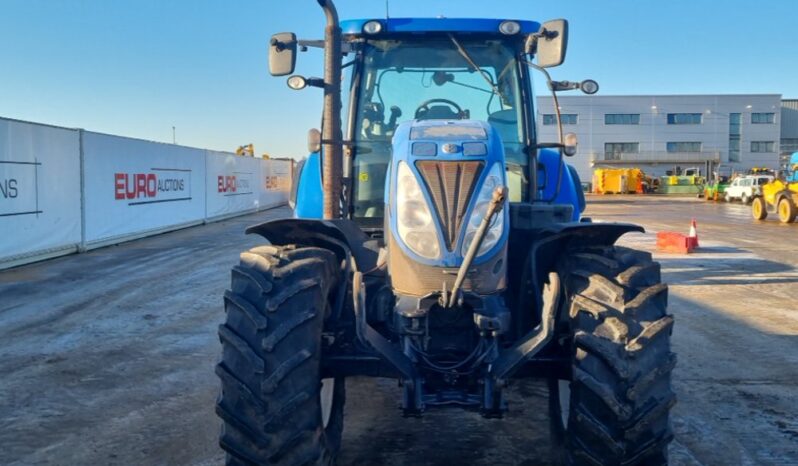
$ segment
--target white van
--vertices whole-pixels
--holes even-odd
[[[752,201],[754,197],[761,195],[761,186],[768,183],[775,178],[770,175],[746,175],[748,176],[739,177],[733,180],[731,184],[725,189],[725,202],[731,202],[734,200],[740,200],[744,203],[748,204]]]

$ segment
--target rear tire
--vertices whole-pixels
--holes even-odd
[[[568,311],[572,338],[568,347],[572,358],[571,381],[549,380],[549,400],[553,439],[559,459],[565,465],[632,465],[667,464],[667,446],[673,437],[669,421],[670,408],[675,404],[675,396],[671,386],[671,372],[677,360],[669,348],[674,317],[666,313],[667,286],[661,283],[659,264],[652,261],[650,254],[619,247],[582,249],[571,253],[562,262],[559,272],[564,284],[565,295],[563,312]]]
[[[798,210],[793,202],[790,198],[785,196],[778,201],[777,208],[779,219],[782,223],[791,223],[795,220]]]
[[[746,194],[743,194],[742,198],[741,196],[741,202],[746,205],[748,205],[750,201],[750,199]]]
[[[330,301],[341,275],[335,254],[327,249],[262,246],[241,254],[240,264],[232,269],[232,287],[225,294],[226,322],[218,328],[222,347],[222,358],[215,371],[221,380],[221,392],[215,410],[223,422],[219,445],[227,452],[227,464],[312,465],[332,465],[340,445],[343,423],[344,379],[320,379],[322,332]]]
[[[752,203],[752,214],[754,219],[759,220],[765,220],[768,214],[767,210],[767,206],[765,200],[761,197],[755,197]]]

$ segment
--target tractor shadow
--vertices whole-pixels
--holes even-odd
[[[547,393],[545,382],[541,380],[525,380],[516,382],[507,390],[509,409],[503,419],[484,419],[477,413],[455,408],[432,409],[419,418],[404,418],[398,408],[401,392],[395,381],[382,379],[352,378],[347,380],[347,400],[343,446],[337,462],[339,466],[377,464],[386,466],[415,465],[449,466],[454,465],[551,465]]]

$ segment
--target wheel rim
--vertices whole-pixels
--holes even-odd
[[[788,206],[786,202],[782,200],[779,204],[779,215],[780,219],[784,222],[786,222],[789,213],[788,210]]]
[[[566,380],[558,380],[558,394],[560,413],[562,424],[564,428],[567,428],[570,411],[570,396],[571,392],[570,385],[570,381]]]
[[[753,207],[754,216],[758,218],[761,214],[761,207],[760,203],[755,201]]]
[[[329,423],[331,417],[335,387],[335,379],[331,378],[322,379],[322,385],[319,393],[322,424],[325,429]]]

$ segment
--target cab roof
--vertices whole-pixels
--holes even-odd
[[[343,34],[350,35],[365,36],[363,29],[364,24],[373,20],[379,21],[383,26],[383,30],[379,33],[372,36],[377,37],[390,34],[412,33],[416,34],[427,33],[455,32],[460,33],[487,33],[500,35],[499,26],[503,21],[515,21],[521,26],[518,35],[525,35],[539,31],[540,23],[532,21],[505,19],[472,18],[371,18],[369,19],[360,19],[344,20],[339,23]]]

